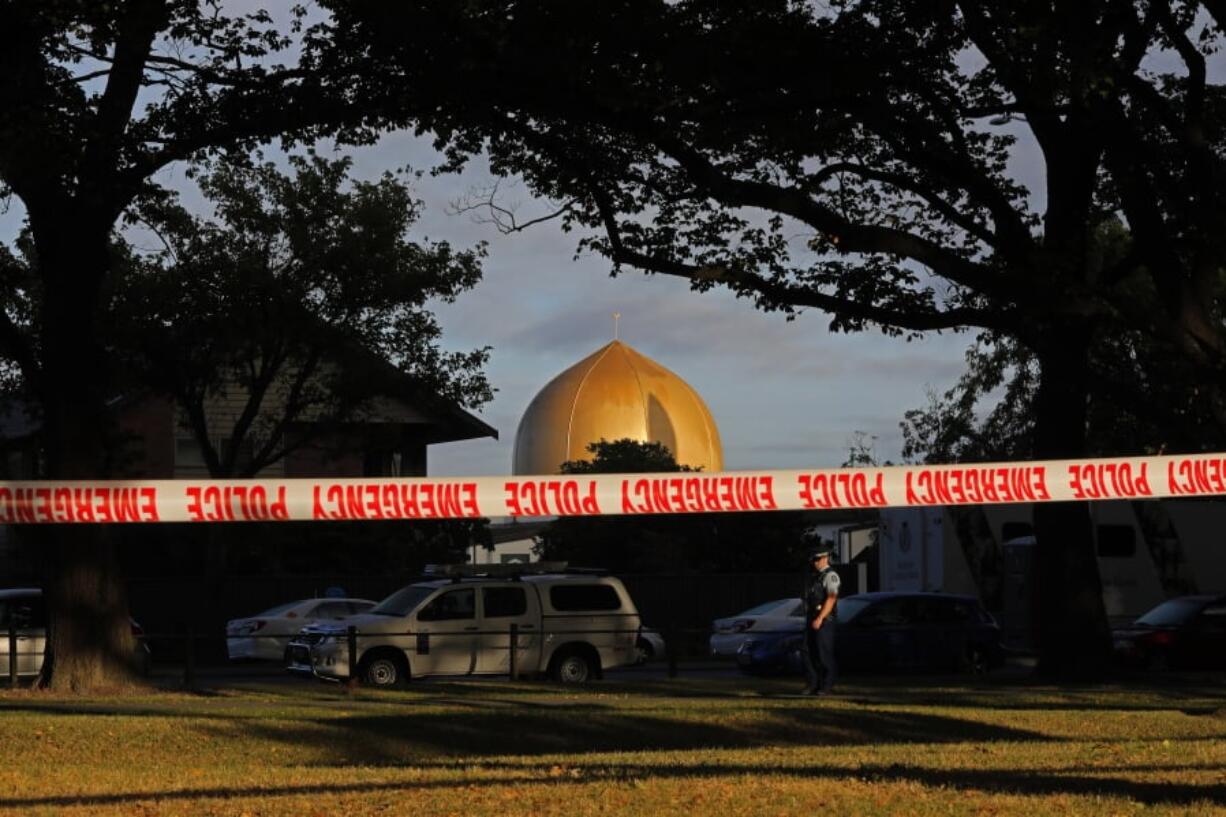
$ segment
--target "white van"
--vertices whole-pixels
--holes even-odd
[[[588,574],[548,574],[506,578],[478,577],[424,581],[401,588],[369,611],[345,621],[357,629],[357,672],[364,684],[383,687],[398,685],[412,678],[445,675],[507,675],[511,668],[511,624],[516,625],[516,674],[534,675],[542,672],[563,683],[581,683],[600,676],[605,669],[636,663],[641,622],[634,604],[622,583],[617,578]],[[349,679],[349,650],[345,627],[316,627],[293,640],[288,647],[289,669],[332,680]]]

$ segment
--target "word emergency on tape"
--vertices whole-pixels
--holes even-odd
[[[431,519],[704,513],[1083,501],[1226,495],[1226,453],[1028,462],[769,471],[414,478],[103,481],[0,481],[0,524],[22,524],[275,521],[385,519]]]

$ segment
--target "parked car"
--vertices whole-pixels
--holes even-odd
[[[0,678],[8,678],[10,663],[8,631],[12,626],[16,632],[17,673],[19,677],[34,677],[42,670],[47,646],[48,618],[42,590],[38,588],[0,589]],[[137,639],[133,657],[133,666],[139,674],[147,675],[151,668],[151,651],[144,638],[144,631],[138,623],[129,618],[132,633]]]
[[[508,578],[478,576],[424,581],[401,588],[369,611],[347,621],[358,630],[356,664],[360,679],[369,686],[394,687],[412,678],[442,675],[508,674],[510,670],[510,625],[517,625],[516,671],[528,675],[545,673],[559,682],[580,683],[598,677],[604,669],[635,663],[641,622],[635,604],[617,578],[588,574],[542,574]],[[336,626],[294,639],[288,650],[290,669],[330,680],[349,679],[349,652],[346,627]]]
[[[665,657],[667,653],[664,639],[658,631],[652,628],[642,627],[636,639],[636,664],[644,664]]]
[[[711,626],[713,631],[709,641],[710,652],[714,656],[730,657],[736,656],[743,643],[749,639],[762,634],[777,634],[781,631],[793,632],[802,630],[804,625],[804,604],[800,598],[785,598],[766,602],[732,616],[716,619]]]
[[[264,660],[283,661],[290,640],[307,622],[338,622],[370,609],[377,603],[373,600],[352,598],[315,598],[285,603],[253,616],[229,621],[226,626],[226,641],[228,657],[232,660]]]
[[[1131,626],[1113,631],[1114,654],[1123,664],[1153,668],[1219,669],[1226,667],[1226,595],[1193,595],[1173,598],[1158,605],[1140,617]]]
[[[959,671],[983,673],[1002,665],[1004,657],[999,626],[975,597],[949,594],[880,592],[855,595],[839,600],[835,648],[840,670],[891,671]],[[780,671],[802,672],[803,629],[795,633],[755,636],[745,642],[737,654],[738,665],[744,670],[754,672]]]

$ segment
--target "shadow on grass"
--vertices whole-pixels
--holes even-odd
[[[1072,768],[1069,774],[1052,774],[1050,769],[947,770],[891,764],[859,767],[851,770],[819,766],[776,766],[741,764],[650,765],[632,764],[577,769],[579,774],[560,777],[552,765],[480,764],[481,769],[510,772],[507,778],[336,784],[312,784],[240,788],[226,787],[114,793],[78,796],[18,797],[0,799],[0,808],[27,809],[51,807],[119,805],[139,801],[193,801],[217,798],[319,796],[389,792],[467,790],[525,785],[564,785],[603,780],[647,781],[677,779],[702,780],[744,776],[780,776],[793,779],[837,782],[853,777],[883,783],[917,783],[929,788],[1031,796],[1116,796],[1151,806],[1203,804],[1226,805],[1226,784],[1197,785],[1104,778],[1085,774],[1089,769]],[[1163,766],[1164,771],[1205,770],[1198,766]]]
[[[399,765],[443,757],[472,758],[566,754],[578,756],[592,753],[804,746],[818,747],[909,743],[1043,741],[1048,739],[1037,732],[930,714],[889,711],[864,711],[808,705],[727,714],[724,718],[701,714],[702,720],[683,711],[670,715],[596,707],[558,712],[545,712],[530,708],[497,711],[364,715],[308,724],[251,722],[247,734],[258,740],[313,747],[317,752],[316,765]]]

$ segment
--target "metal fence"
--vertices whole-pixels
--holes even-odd
[[[197,634],[223,631],[227,620],[250,617],[283,602],[323,596],[329,587],[342,587],[348,597],[379,600],[407,584],[420,580],[420,576],[229,576],[213,587],[200,579],[147,577],[129,580],[129,597],[133,616],[150,634],[181,634],[189,623]],[[630,594],[645,626],[678,634],[669,648],[678,651],[681,660],[706,656],[705,638],[713,620],[732,615],[768,600],[801,596],[804,576],[798,573],[683,574],[616,574]],[[178,652],[177,640],[153,635],[155,650],[172,655]],[[219,642],[207,641],[202,644],[202,656],[220,657]],[[855,590],[855,575],[844,575],[844,596]]]
[[[360,681],[362,673],[362,641],[369,638],[385,642],[391,639],[406,639],[412,643],[404,649],[406,667],[411,667],[414,654],[428,654],[431,642],[458,638],[473,639],[487,636],[506,639],[501,643],[486,642],[473,649],[469,672],[437,673],[444,676],[507,677],[514,680],[548,674],[549,664],[542,665],[538,656],[533,666],[523,666],[523,656],[532,656],[544,644],[532,644],[532,638],[542,642],[555,637],[580,636],[586,638],[601,636],[640,636],[641,628],[601,628],[524,630],[519,623],[511,623],[506,628],[449,632],[404,630],[392,632],[364,633],[352,625],[325,636],[344,641],[345,674],[310,671],[311,675],[326,680],[351,683]],[[157,651],[152,660],[161,675],[181,676],[181,684],[188,689],[197,687],[202,654],[211,655],[215,652],[204,647],[214,641],[222,647],[229,638],[277,640],[286,644],[286,660],[281,668],[289,671],[290,647],[302,645],[308,648],[308,666],[314,667],[314,645],[299,637],[273,634],[220,635],[214,632],[199,633],[189,623],[176,632],[153,633],[139,637],[144,643],[175,644],[180,648],[171,652]],[[685,661],[671,645],[682,643],[686,637],[711,636],[711,629],[672,628],[663,630],[664,654],[652,662],[666,664],[668,678],[676,678],[690,661]],[[17,648],[23,637],[15,627],[7,630],[7,676],[11,686],[19,685],[21,677],[34,678],[36,670],[19,673],[20,658],[41,658],[41,653]],[[508,652],[506,671],[476,671],[477,650]],[[755,629],[753,637],[783,635],[801,637],[797,629]],[[619,669],[645,668],[642,663],[618,664]],[[607,669],[597,664],[590,667],[595,674]],[[635,614],[605,614],[609,617],[630,616]],[[37,667],[42,661],[34,661],[29,666]],[[424,637],[427,652],[422,653]]]

